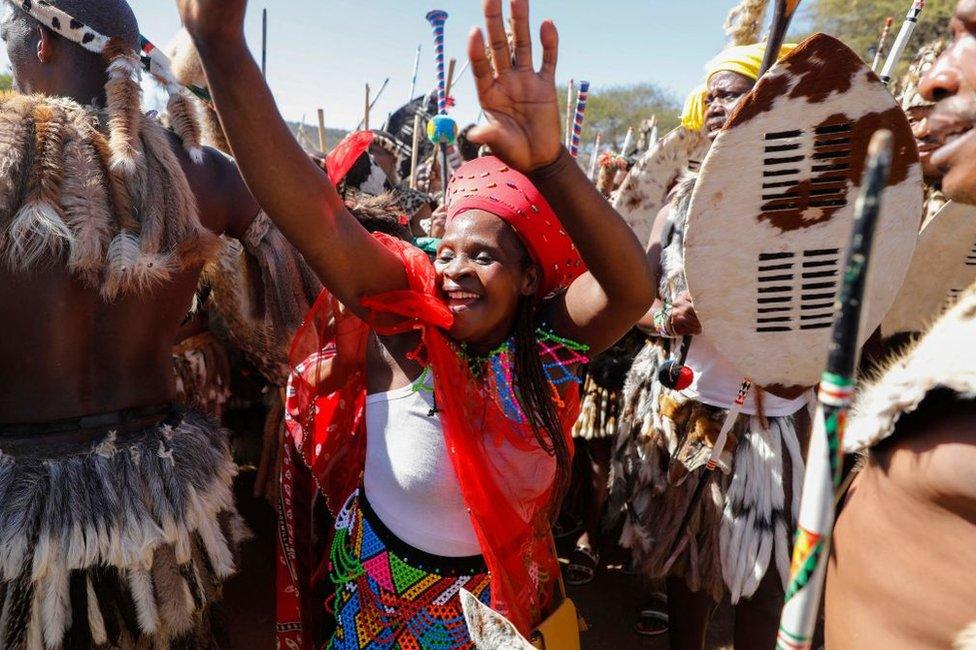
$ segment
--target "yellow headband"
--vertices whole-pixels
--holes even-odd
[[[683,127],[693,131],[699,131],[704,127],[707,108],[707,82],[716,74],[723,72],[733,72],[757,81],[766,49],[766,43],[757,43],[750,45],[728,47],[706,65],[706,76],[705,83],[695,89],[687,98],[681,118]],[[796,48],[796,44],[783,44],[779,54],[779,61]]]

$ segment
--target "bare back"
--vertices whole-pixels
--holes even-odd
[[[88,287],[68,274],[63,259],[29,273],[15,273],[0,268],[0,304],[7,315],[0,332],[0,424],[43,422],[171,402],[176,394],[171,352],[178,330],[190,307],[202,267],[186,269],[169,282],[149,292],[123,296],[110,303],[104,301],[96,288]],[[259,211],[232,162],[213,150],[207,150],[203,166],[192,163],[174,136],[170,138],[196,198],[202,224],[213,232],[239,236]]]

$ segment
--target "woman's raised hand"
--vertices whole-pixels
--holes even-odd
[[[228,39],[238,39],[243,42],[243,26],[248,0],[177,0],[177,6],[184,26],[197,44],[216,45]]]
[[[532,43],[529,21],[529,0],[510,0],[512,26],[514,42],[510,47],[502,12],[502,0],[484,0],[483,6],[491,55],[487,51],[485,37],[481,29],[473,29],[469,39],[469,53],[480,103],[489,122],[476,128],[469,134],[472,141],[488,145],[495,155],[522,172],[530,172],[554,162],[559,156],[562,145],[555,79],[558,50],[558,33],[553,23],[547,20],[541,25],[540,38],[543,49],[543,63],[538,73],[533,66]]]

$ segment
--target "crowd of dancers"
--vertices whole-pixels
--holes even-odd
[[[443,58],[444,11],[429,13],[438,55],[439,88],[392,115],[384,130],[354,131],[328,152],[304,150],[285,121],[243,37],[247,0],[176,0],[184,30],[165,53],[143,37],[127,0],[7,0],[1,29],[17,89],[0,97],[0,301],[8,306],[0,350],[0,648],[224,648],[223,582],[249,568],[240,551],[252,534],[235,506],[234,482],[242,462],[256,466],[255,492],[276,507],[276,647],[349,649],[604,648],[570,595],[597,579],[609,554],[625,557],[641,600],[631,637],[665,635],[672,648],[703,649],[717,606],[731,604],[736,648],[976,648],[976,485],[971,478],[976,456],[976,142],[976,1],[960,0],[943,39],[922,45],[910,40],[925,3],[915,2],[884,66],[875,70],[839,39],[823,34],[785,43],[797,0],[743,0],[729,15],[728,45],[711,60],[684,106],[680,127],[660,138],[649,127],[632,149],[601,159],[598,179],[577,161],[579,128],[561,120],[556,85],[559,33],[548,19],[532,34],[528,0],[483,0],[484,27],[470,33],[468,56],[484,121],[460,131],[452,119]],[[140,82],[144,74],[166,91],[165,111],[145,113]],[[918,51],[903,79],[891,79],[905,50]],[[556,542],[571,547],[561,564]]]

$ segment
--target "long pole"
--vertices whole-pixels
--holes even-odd
[[[451,92],[454,81],[455,70],[457,63],[457,58],[452,58],[449,60],[448,69],[445,93],[449,99],[451,96]]]
[[[597,173],[597,168],[602,137],[602,133],[598,131],[594,144],[591,156],[588,174],[591,181],[595,181]]]
[[[571,155],[575,158],[578,156],[581,141],[582,131],[588,99],[588,93],[590,85],[589,81],[580,81],[575,114],[572,131],[571,141],[569,150]]]
[[[368,83],[365,86],[365,97],[363,127],[365,130],[369,130],[370,126],[370,109],[371,105],[370,98],[370,87]]]
[[[416,54],[411,84],[410,97],[408,98],[408,102],[413,101],[416,89],[418,75],[421,55],[422,45],[418,44]]]
[[[808,454],[790,576],[776,647],[782,650],[805,650],[810,648],[820,607],[834,521],[835,494],[842,482],[843,462],[843,439],[847,416],[854,393],[859,352],[859,339],[868,265],[871,257],[873,239],[880,211],[883,190],[887,185],[892,161],[892,133],[883,129],[875,134],[869,147],[866,181],[856,206],[854,226],[839,295],[826,367],[819,388],[819,404]]]
[[[373,110],[387,87],[390,79],[386,78],[379,91],[372,97],[368,110],[369,114],[372,114]],[[362,121],[357,125],[357,130],[364,128],[369,128],[364,126],[364,121],[360,120]]]
[[[621,151],[621,155],[625,157],[631,146],[634,132],[633,127],[629,127],[625,137],[623,146]]]
[[[327,152],[327,136],[325,126],[324,109],[319,108],[317,112],[318,120],[319,149],[323,153]]]
[[[419,155],[421,131],[421,116],[418,111],[414,116],[411,156],[410,189],[417,189],[417,175],[419,160]]]
[[[566,114],[565,125],[565,145],[568,149],[571,145],[571,141],[573,118],[573,102],[575,87],[575,83],[574,79],[570,79],[567,88]]]
[[[268,10],[264,8],[262,14],[262,65],[261,63],[262,75],[266,78],[267,76],[267,53],[268,31]]]
[[[776,6],[762,66],[760,76],[769,71],[777,61],[791,21],[801,0],[776,0]]]
[[[880,36],[873,62],[871,67],[874,72],[878,72],[881,64],[888,38],[890,33],[890,29],[893,23],[893,18],[889,16],[886,20]]]
[[[892,49],[887,58],[880,74],[881,80],[886,85],[890,83],[895,68],[901,59],[916,28],[919,17],[925,5],[925,0],[913,0],[912,5],[909,10],[893,45]]]

